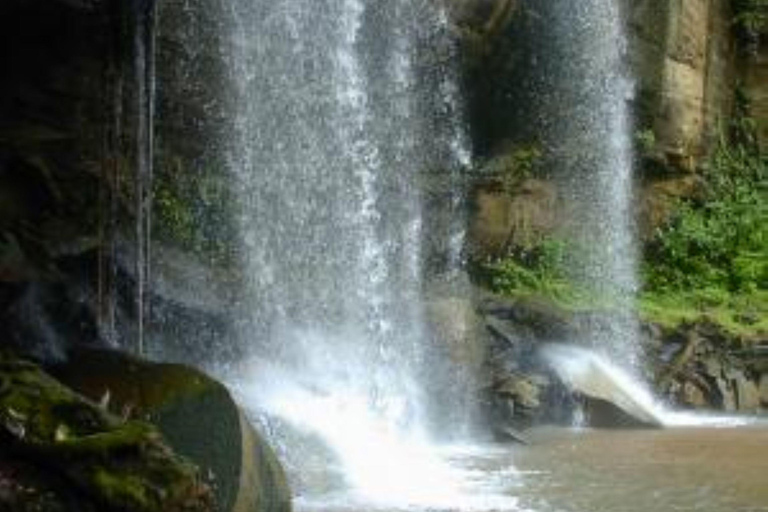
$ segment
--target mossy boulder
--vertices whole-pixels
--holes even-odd
[[[196,466],[169,449],[156,427],[141,421],[126,421],[68,389],[33,364],[6,356],[0,356],[0,456],[3,481],[9,492],[0,495],[0,509],[7,505],[16,510],[22,510],[32,503],[38,503],[42,510],[76,510],[58,506],[63,502],[77,502],[77,510],[152,512],[211,511],[213,507],[211,490],[202,482]],[[31,489],[42,489],[24,498],[24,493]]]
[[[220,510],[239,512],[282,512],[291,510],[290,493],[283,470],[271,448],[259,436],[245,418],[225,387],[200,371],[182,365],[150,363],[115,351],[83,349],[72,353],[67,363],[51,370],[69,386],[94,400],[109,396],[109,408],[116,413],[142,419],[157,425],[174,450],[192,460],[214,478],[214,490]]]

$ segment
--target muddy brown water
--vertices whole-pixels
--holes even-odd
[[[589,431],[545,430],[534,433],[531,446],[515,451],[514,460],[524,482],[516,489],[522,503],[536,511],[599,512],[662,512],[685,511],[708,512],[768,512],[768,428],[709,428],[640,431]]]
[[[489,499],[476,495],[449,506],[422,504],[395,506],[336,497],[332,503],[298,501],[297,510],[337,512],[652,512],[768,512],[768,427],[742,427],[738,428],[680,428],[660,430],[603,430],[541,429],[530,433],[530,446],[506,447],[495,446],[451,456],[451,463],[468,471],[480,482],[486,480],[488,484],[478,487],[489,494]]]

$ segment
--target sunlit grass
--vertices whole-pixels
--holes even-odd
[[[718,290],[709,290],[705,289],[686,292],[648,292],[641,294],[638,303],[638,309],[641,319],[667,327],[673,328],[683,323],[707,320],[722,327],[728,333],[754,339],[768,337],[768,291],[758,290],[750,293],[732,294]]]

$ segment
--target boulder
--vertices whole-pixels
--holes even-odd
[[[518,330],[523,329],[529,330],[534,338],[543,342],[556,341],[573,337],[579,334],[580,326],[579,318],[571,312],[566,310],[551,302],[533,297],[525,297],[517,299],[509,299],[497,296],[490,296],[482,301],[481,309],[491,330],[495,330],[506,324],[508,329]]]
[[[759,384],[759,388],[760,400],[762,407],[768,407],[768,374],[763,374],[760,379]]]
[[[290,493],[283,470],[273,451],[253,429],[224,386],[198,370],[180,365],[151,363],[114,351],[82,349],[72,353],[68,362],[52,370],[65,383],[91,399],[108,401],[110,409],[115,413],[146,420],[158,426],[174,450],[190,459],[213,477],[215,494],[221,510],[227,512],[283,512],[291,510]]]
[[[96,506],[92,500],[77,491],[61,477],[19,458],[1,457],[0,462],[0,510],[18,512],[65,512],[75,510],[79,512],[96,512]]]
[[[201,479],[198,469],[187,460],[171,451],[154,426],[142,421],[126,420],[110,413],[67,388],[31,363],[0,355],[0,471],[1,478],[0,510],[29,510],[35,502],[43,511],[64,510],[50,504],[78,503],[72,510],[115,512],[128,510],[138,512],[208,512],[214,510],[212,491]]]
[[[734,381],[738,410],[743,411],[754,412],[760,408],[760,396],[757,384],[741,372],[739,372]]]
[[[513,372],[496,375],[490,391],[494,409],[489,416],[492,429],[499,439],[511,439],[521,442],[525,442],[520,435],[513,435],[509,433],[528,429],[541,419],[547,408],[550,404],[546,404],[549,381],[540,375]]]
[[[705,408],[707,405],[707,400],[705,395],[701,388],[691,382],[684,382],[679,397],[681,403],[694,408]]]
[[[529,409],[538,409],[541,405],[541,389],[532,378],[524,375],[518,375],[507,378],[496,386],[496,392],[503,396],[507,396],[514,400],[515,406]]]

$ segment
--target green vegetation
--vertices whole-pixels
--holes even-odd
[[[476,264],[473,274],[478,281],[492,291],[501,295],[524,298],[539,298],[553,303],[562,309],[572,311],[591,309],[610,309],[618,301],[574,278],[569,271],[579,261],[585,261],[586,254],[574,244],[558,238],[548,237],[535,246],[517,249],[507,257],[494,262]]]
[[[705,316],[738,334],[768,332],[768,157],[761,153],[755,141],[753,121],[745,117],[734,124],[730,143],[723,137],[703,174],[707,185],[703,198],[681,202],[673,219],[664,227],[658,230],[648,247],[643,270],[645,288],[640,308],[647,317],[664,324],[672,324]]]
[[[513,147],[512,149],[491,160],[485,165],[484,172],[494,176],[498,176],[505,191],[513,193],[524,180],[534,177],[537,173],[541,164],[542,152],[537,144],[526,144]]]
[[[680,202],[673,217],[667,224],[658,230],[646,246],[642,268],[643,289],[639,301],[639,311],[644,318],[670,327],[685,322],[707,319],[721,325],[729,332],[747,337],[768,332],[768,156],[761,153],[756,141],[754,122],[742,117],[730,127],[730,137],[722,137],[712,157],[702,172],[706,186],[701,197]],[[604,309],[618,302],[570,276],[566,268],[576,266],[584,254],[573,243],[549,238],[535,247],[517,248],[501,261],[476,265],[475,274],[479,281],[494,292],[509,296],[538,296],[569,309]]]
[[[702,320],[707,320],[723,327],[725,331],[735,335],[751,338],[758,334],[768,332],[768,292],[762,291],[746,294],[729,294],[716,289],[705,289],[686,292],[668,292],[664,293],[650,292],[643,293],[639,302],[640,313],[643,318],[664,326],[673,328],[683,323],[690,323]]]
[[[768,0],[732,0],[731,4],[734,14],[733,20],[737,27],[746,34],[758,34],[768,29]]]
[[[648,128],[647,129],[639,130],[635,133],[635,142],[636,148],[639,154],[644,155],[652,153],[654,151],[657,142],[655,133],[652,129]]]
[[[160,239],[192,252],[205,255],[225,265],[231,257],[231,250],[234,235],[231,231],[231,202],[225,180],[221,173],[210,169],[199,172],[192,178],[186,175],[190,171],[182,169],[180,161],[165,161],[153,184],[154,227]]]
[[[141,512],[210,510],[211,490],[202,483],[198,469],[185,459],[171,452],[154,426],[138,421],[128,421],[113,415],[65,387],[34,365],[7,354],[0,354],[0,437],[4,450],[37,467],[39,471],[56,479],[64,479],[79,492],[100,506],[99,510],[130,510]]]

